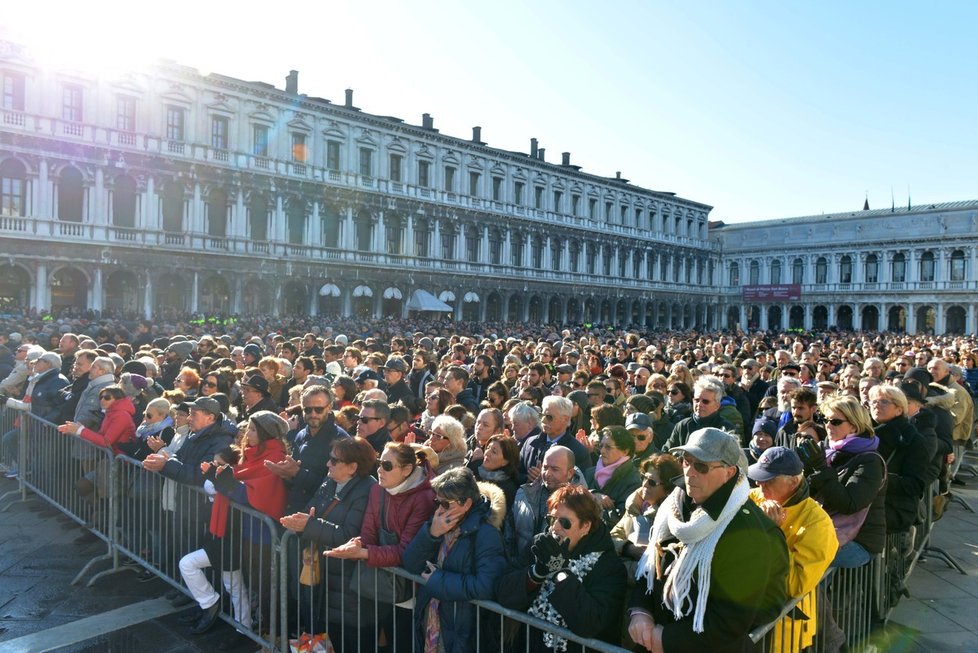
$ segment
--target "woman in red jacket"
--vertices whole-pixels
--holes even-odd
[[[417,533],[435,511],[434,494],[429,481],[429,468],[423,454],[418,453],[410,444],[390,442],[386,444],[379,461],[378,472],[379,483],[372,487],[366,508],[361,534],[343,545],[325,552],[330,557],[364,561],[370,567],[393,567],[402,565],[402,554]],[[412,616],[410,611],[399,608],[395,619],[390,605],[377,603],[374,615],[374,601],[362,606],[365,622],[382,624],[382,631],[377,634],[378,642],[386,640],[388,646],[393,644],[395,622],[398,628],[396,638],[399,643],[412,641]]]
[[[112,449],[114,456],[122,452],[117,445],[133,440],[135,436],[135,425],[133,418],[135,411],[135,406],[119,385],[111,385],[102,389],[99,394],[99,399],[104,416],[101,426],[97,432],[76,422],[69,421],[57,427],[60,433],[76,435],[99,446]]]

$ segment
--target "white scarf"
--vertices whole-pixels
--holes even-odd
[[[410,475],[400,484],[392,488],[386,490],[391,496],[395,496],[419,486],[426,478],[424,469],[420,466],[416,466]]]
[[[710,587],[712,559],[716,545],[726,528],[738,511],[748,499],[749,487],[747,480],[742,476],[733,489],[717,520],[713,520],[701,507],[697,507],[685,523],[682,519],[682,488],[676,488],[667,498],[656,512],[648,547],[637,565],[636,580],[640,580],[643,575],[647,577],[648,592],[652,592],[657,576],[657,567],[662,557],[661,542],[673,536],[681,542],[667,547],[679,553],[663,587],[663,604],[673,612],[676,621],[685,617],[693,606],[689,597],[694,575],[696,576],[698,589],[693,621],[693,632],[704,633],[704,617]]]

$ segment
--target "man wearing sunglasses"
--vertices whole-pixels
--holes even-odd
[[[328,460],[335,440],[349,437],[346,431],[336,425],[334,417],[331,411],[333,400],[330,389],[322,385],[314,385],[304,390],[300,399],[305,427],[296,434],[292,449],[292,455],[277,463],[269,461],[264,462],[267,468],[285,481],[288,492],[287,514],[302,511],[326,478]]]
[[[637,583],[629,604],[629,634],[634,641],[654,653],[683,650],[724,651],[750,650],[749,631],[775,618],[787,599],[788,552],[782,532],[749,497],[749,487],[742,466],[746,466],[738,439],[714,427],[694,431],[685,444],[669,451],[682,462],[684,485],[667,497],[655,516],[647,556],[640,562]]]
[[[711,376],[703,376],[696,381],[693,388],[693,415],[677,422],[663,450],[667,451],[672,448],[684,445],[694,431],[705,428],[714,428],[729,432],[734,432],[734,425],[720,415],[721,402],[724,396],[723,384],[718,378]]]

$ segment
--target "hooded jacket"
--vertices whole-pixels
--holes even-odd
[[[573,573],[554,583],[555,587],[549,598],[550,603],[563,619],[569,630],[584,638],[594,638],[610,643],[618,643],[627,584],[625,567],[615,551],[613,542],[606,524],[599,521],[571,552],[571,560],[593,553],[601,554],[589,573],[579,580]],[[528,576],[529,561],[524,564],[514,564],[496,583],[495,590],[498,602],[505,607],[523,611],[530,607],[540,588]],[[542,630],[532,629],[529,634],[529,652],[542,653],[552,650],[544,645]],[[567,651],[580,651],[583,649],[572,642],[568,642]]]
[[[60,369],[52,368],[40,374],[34,381],[31,396],[31,413],[47,421],[56,421],[60,415],[60,410],[62,403],[62,398],[59,391],[69,384],[68,380],[60,374]]]
[[[192,433],[185,439],[177,452],[168,459],[160,473],[166,478],[171,479],[177,482],[198,487],[202,486],[204,480],[200,468],[200,463],[206,461],[212,461],[217,452],[231,444],[238,434],[238,427],[229,420],[224,419],[216,422],[196,433]]]
[[[423,585],[418,588],[414,613],[416,650],[424,650],[424,627],[428,604],[433,599],[439,599],[438,611],[441,641],[445,653],[462,653],[479,650],[498,650],[498,630],[491,627],[478,627],[478,609],[469,601],[494,599],[494,583],[505,568],[502,538],[497,525],[502,522],[504,515],[499,513],[500,505],[483,494],[465,516],[459,526],[460,534],[442,562]],[[403,567],[410,573],[419,574],[425,571],[427,561],[436,564],[443,538],[431,536],[429,520],[421,528],[403,554]],[[480,486],[480,492],[501,493],[497,488]]]

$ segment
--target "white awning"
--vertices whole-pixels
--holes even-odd
[[[385,290],[383,294],[383,299],[402,299],[402,294],[400,290],[394,287],[390,287]]]
[[[455,296],[453,292],[446,290],[439,294],[438,299],[444,302],[451,302],[456,300]]]
[[[453,312],[453,308],[425,290],[417,289],[411,295],[408,301],[407,306],[408,310],[419,311]]]
[[[322,286],[319,291],[319,295],[323,297],[337,297],[341,296],[341,292],[339,288],[335,284],[329,283]]]
[[[353,291],[352,296],[355,297],[373,297],[373,292],[371,288],[364,285],[356,287]]]
[[[463,302],[468,303],[476,303],[480,301],[478,294],[474,292],[467,292],[463,298]]]

